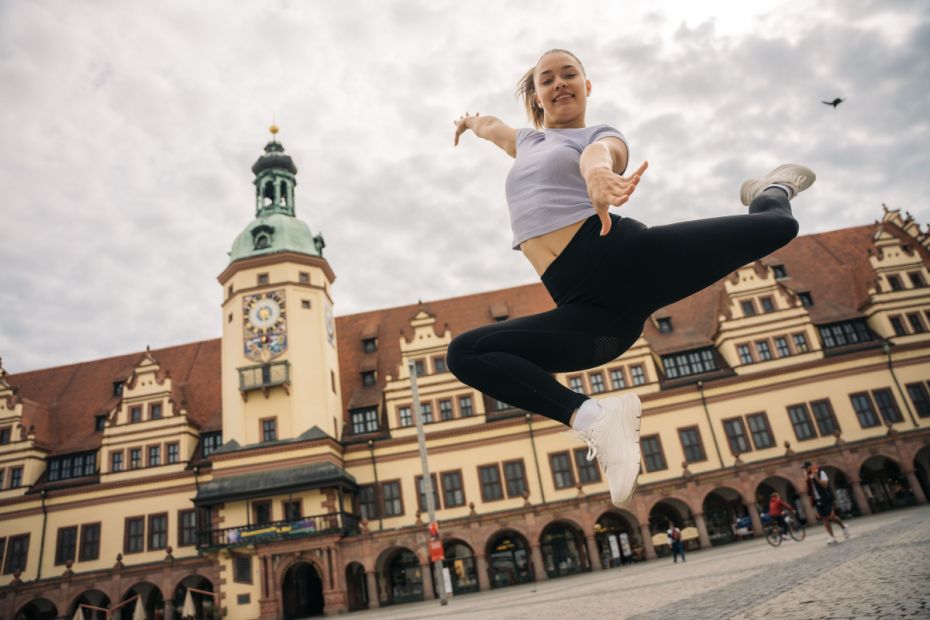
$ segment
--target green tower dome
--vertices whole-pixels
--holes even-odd
[[[297,169],[290,156],[285,154],[283,146],[274,139],[265,146],[264,153],[251,168],[255,176],[254,184],[256,188],[256,217],[237,237],[230,252],[230,262],[246,258],[282,252],[292,252],[321,257],[325,243],[321,235],[314,236],[307,224],[295,217],[294,194]],[[273,135],[277,133],[277,126],[271,129]]]

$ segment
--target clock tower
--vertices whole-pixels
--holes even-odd
[[[315,427],[338,440],[343,430],[331,285],[336,277],[323,255],[324,240],[295,215],[295,192],[297,168],[276,137],[279,128],[271,126],[272,138],[252,168],[255,188],[255,218],[235,240],[230,251],[230,263],[218,278],[223,288],[222,388],[223,443],[233,440],[240,446],[299,438]]]

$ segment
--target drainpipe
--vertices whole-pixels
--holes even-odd
[[[718,458],[721,469],[724,467],[719,446],[709,413],[709,410],[706,401],[703,381],[698,380],[697,385],[699,390],[704,411]]]
[[[893,367],[891,351],[893,344],[889,339],[883,339],[881,347],[883,352],[887,357],[888,368],[894,380],[901,398],[904,403],[910,417],[915,428],[919,428],[919,425],[909,404],[908,400],[901,387]]]
[[[374,446],[374,441],[370,439],[367,441],[370,452],[370,456],[373,469],[375,497],[377,503],[379,494],[378,490],[379,486],[376,462]],[[383,519],[381,507],[379,504],[378,509],[379,530],[383,530]]]
[[[41,506],[43,514],[43,519],[42,530],[40,540],[40,546],[37,573],[37,580],[41,579],[42,573],[42,564],[44,552],[44,545],[46,536],[47,518],[47,510],[45,501],[47,496],[47,491],[44,489],[40,491]]]
[[[527,422],[529,431],[529,435],[532,447],[534,460],[537,474],[539,487],[543,505],[546,501],[541,473],[532,425],[532,414],[526,412],[525,418]]]

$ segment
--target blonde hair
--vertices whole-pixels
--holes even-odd
[[[529,119],[537,129],[543,126],[544,112],[543,108],[536,101],[535,70],[539,64],[537,60],[537,64],[532,67],[522,76],[517,85],[516,96],[523,98],[525,108]],[[564,53],[574,58],[583,73],[585,72],[582,63],[572,52],[562,49],[557,48],[551,49],[540,56],[540,60],[545,56],[552,53]]]

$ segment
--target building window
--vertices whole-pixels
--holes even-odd
[[[671,333],[673,330],[671,318],[667,317],[657,319],[657,328],[660,333]]]
[[[272,504],[271,500],[262,500],[252,502],[253,519],[256,524],[263,524],[273,522],[272,508]]]
[[[454,416],[453,411],[452,400],[440,400],[438,404],[439,404],[440,419],[444,421],[453,419]]]
[[[138,469],[142,467],[142,452],[141,448],[133,448],[129,450],[130,458],[130,469]]]
[[[81,525],[79,559],[81,561],[89,561],[99,559],[101,532],[101,523],[94,523]]]
[[[737,350],[740,360],[741,364],[752,364],[754,360],[752,356],[751,350],[748,344],[741,344],[737,346]]]
[[[503,464],[507,491],[508,498],[521,497],[528,492],[528,487],[523,460],[508,461]]]
[[[156,466],[160,465],[161,461],[160,457],[161,451],[160,446],[150,446],[148,449],[148,467]]]
[[[111,472],[118,472],[123,470],[123,454],[122,450],[117,452],[111,452]]]
[[[831,405],[828,399],[810,402],[810,406],[814,416],[820,435],[823,436],[835,435],[840,429]]]
[[[418,508],[421,513],[427,513],[426,481],[422,476],[416,476],[416,483],[418,491]],[[436,473],[430,474],[430,480],[432,484],[433,500],[435,509],[440,510],[442,506],[440,502],[439,489],[437,482]]]
[[[757,353],[759,357],[760,361],[764,361],[771,360],[773,357],[767,341],[757,341],[755,344]]]
[[[145,535],[145,517],[130,517],[125,520],[124,539],[124,554],[138,553],[144,551]]]
[[[746,300],[741,302],[741,308],[744,316],[748,317],[756,314],[755,306],[752,300]]]
[[[699,430],[696,426],[678,429],[679,436],[686,462],[691,463],[705,461],[706,457]]]
[[[99,415],[95,416],[95,425],[94,423],[95,432],[99,432],[105,429],[107,419],[107,415]]]
[[[160,419],[163,417],[162,410],[162,403],[151,403],[149,411],[149,419]]]
[[[874,427],[879,425],[879,421],[877,415],[874,410],[871,400],[866,392],[851,394],[850,398],[861,427],[866,428]]]
[[[425,361],[423,359],[419,359],[414,361],[414,365],[416,373],[416,376],[423,376],[427,374],[425,365]]]
[[[302,517],[302,508],[300,500],[283,501],[283,515],[285,521],[299,521]]]
[[[909,272],[908,275],[912,285],[914,288],[918,288],[926,286],[926,284],[922,275],[920,272]]]
[[[452,472],[445,472],[441,474],[441,478],[443,493],[443,500],[446,508],[461,506],[465,504],[465,498],[461,471],[454,471]]]
[[[903,289],[900,279],[897,275],[888,275],[887,278],[891,291],[899,291]]]
[[[930,395],[927,390],[926,386],[922,383],[916,383],[912,384],[907,384],[906,388],[910,398],[919,417],[930,417]]]
[[[432,403],[427,402],[425,403],[421,403],[421,417],[424,424],[433,423],[432,410]]]
[[[897,404],[896,400],[889,389],[872,390],[872,395],[882,418],[886,423],[891,424],[903,422],[903,418]]]
[[[796,437],[800,441],[814,438],[817,436],[814,430],[806,405],[802,404],[790,406],[787,409]]]
[[[907,335],[907,331],[902,321],[900,316],[892,316],[888,318],[891,325],[896,336],[903,336]]]
[[[362,518],[370,521],[378,517],[376,490],[374,485],[359,486],[357,498],[359,514]]]
[[[163,549],[167,546],[168,514],[149,515],[149,528],[148,551]]]
[[[362,434],[371,432],[375,432],[379,430],[378,413],[376,408],[366,408],[368,409],[355,410],[350,413],[353,434]]]
[[[298,277],[298,279],[299,283],[304,284],[310,284],[310,274],[307,272],[299,272]]]
[[[234,571],[233,580],[238,583],[251,584],[253,580],[252,573],[252,558],[248,555],[234,555]]]
[[[211,432],[209,433],[205,433],[201,435],[202,453],[203,457],[207,457],[222,446],[222,437],[220,432]]]
[[[642,385],[646,383],[646,379],[643,367],[638,365],[630,366],[630,370],[632,379],[632,384],[635,386]]]
[[[776,350],[778,357],[782,358],[790,356],[790,350],[786,338],[782,337],[776,337],[774,340]]]
[[[262,442],[274,441],[277,439],[276,424],[276,418],[270,418],[261,420]]]
[[[794,345],[798,353],[808,352],[809,348],[808,342],[804,333],[793,334]]]
[[[911,327],[913,333],[924,333],[926,330],[919,314],[917,313],[910,313],[906,315],[909,323]]]
[[[718,369],[714,354],[712,348],[707,348],[693,351],[662,356],[662,360],[666,376],[670,379],[709,372]]]
[[[382,484],[383,514],[387,517],[403,515],[403,508],[401,496],[400,481],[393,481]]]
[[[180,462],[179,443],[170,443],[166,445],[167,459],[167,464],[174,464]]]
[[[646,437],[641,437],[640,441],[645,468],[646,472],[652,472],[666,469],[667,467],[659,435],[651,435]]]
[[[399,422],[401,427],[407,427],[412,425],[413,423],[411,412],[411,408],[408,406],[403,406],[398,408],[399,416]]]
[[[594,394],[603,393],[605,390],[605,386],[603,376],[600,372],[589,374],[589,382],[591,386],[591,392]]]
[[[0,445],[5,445],[11,442],[11,427],[4,427],[0,429]]]
[[[842,346],[864,342],[872,340],[873,336],[865,321],[861,319],[857,319],[818,327],[825,348],[829,348]]]
[[[621,368],[616,368],[609,371],[611,386],[613,390],[617,390],[622,389],[626,387],[626,383],[624,373]]]
[[[196,510],[183,510],[178,512],[178,546],[192,546],[196,544],[197,540]]]
[[[261,273],[257,275],[257,284],[260,285],[267,285],[269,282],[269,274],[267,273]]]
[[[574,376],[569,378],[569,388],[577,393],[581,394],[585,393],[584,387],[583,380],[581,376]]]
[[[301,302],[301,308],[304,309],[311,309],[311,301],[306,299],[302,299]]]
[[[459,411],[461,417],[470,417],[474,414],[471,396],[460,396],[458,401],[459,403]]]
[[[601,482],[601,475],[596,461],[587,459],[588,450],[585,448],[581,448],[573,450],[579,481],[583,484]]]
[[[362,382],[363,386],[369,387],[376,385],[376,372],[372,370],[361,372]]]
[[[734,418],[723,421],[724,430],[727,437],[731,452],[734,456],[748,452],[751,450],[742,418]]]
[[[501,484],[500,471],[498,464],[492,464],[494,465],[482,466],[478,468],[481,487],[481,497],[483,502],[489,502],[503,499],[503,489]]]
[[[3,574],[12,574],[17,571],[25,571],[28,557],[29,539],[30,534],[23,534],[21,535],[11,536],[8,540],[7,550],[3,568]]]
[[[784,265],[773,265],[772,268],[773,274],[776,279],[781,279],[787,277],[787,273],[786,269]]]
[[[433,360],[433,367],[435,373],[443,373],[447,372],[447,368],[446,361],[444,357],[434,357]]]
[[[69,561],[76,561],[76,556],[78,528],[75,526],[58,528],[55,558],[55,565],[62,565]]]
[[[131,406],[130,409],[130,423],[137,423],[142,421],[142,406]]]
[[[553,477],[554,485],[556,489],[570,488],[574,486],[574,475],[567,451],[549,455],[550,465]]]
[[[772,297],[762,297],[760,300],[761,305],[764,313],[770,313],[775,311],[775,306]]]
[[[814,301],[810,292],[799,292],[798,295],[803,307],[810,307],[814,305]]]
[[[747,415],[746,419],[752,439],[754,445],[757,450],[773,447],[775,443],[771,429],[765,412]]]
[[[83,453],[50,458],[48,465],[48,481],[62,480],[92,475],[96,473],[96,452]]]
[[[362,341],[363,352],[368,353],[373,353],[377,351],[377,338],[364,338]]]
[[[117,381],[112,384],[113,389],[112,390],[112,395],[115,397],[121,397],[123,393],[125,382],[123,381]]]

